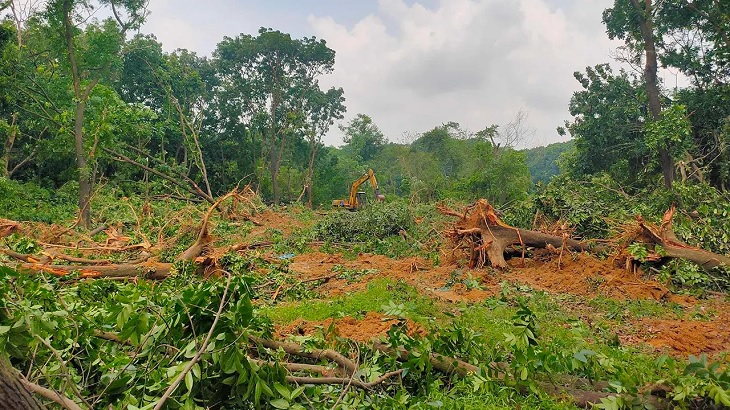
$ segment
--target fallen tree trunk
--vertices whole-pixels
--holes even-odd
[[[172,263],[148,262],[136,264],[122,264],[91,266],[59,265],[51,265],[35,263],[24,263],[19,265],[19,269],[36,273],[44,272],[56,276],[65,276],[74,272],[79,272],[81,278],[108,278],[143,277],[149,279],[163,279],[169,276],[172,267]]]
[[[675,208],[673,205],[664,215],[660,227],[653,226],[644,221],[642,217],[637,217],[640,231],[637,239],[648,244],[659,245],[663,251],[659,257],[680,258],[685,259],[696,263],[706,269],[710,269],[722,266],[726,266],[730,267],[730,257],[713,253],[699,248],[693,247],[679,240],[676,236],[672,228],[672,220],[675,212]]]
[[[524,230],[507,225],[500,219],[492,206],[484,199],[480,199],[466,209],[464,213],[459,213],[445,207],[438,208],[441,213],[460,218],[454,223],[454,228],[446,233],[458,246],[456,250],[465,245],[470,253],[470,267],[483,267],[488,260],[493,267],[502,268],[508,267],[503,255],[509,246],[519,244],[523,247],[528,246],[544,248],[549,245],[558,248],[567,248],[572,250],[581,251],[591,248],[590,243],[575,240],[564,236],[558,236],[530,230]]]

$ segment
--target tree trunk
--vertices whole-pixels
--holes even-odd
[[[75,110],[74,135],[74,144],[79,175],[79,212],[80,224],[88,229],[90,226],[90,201],[92,185],[91,176],[92,172],[88,167],[88,159],[83,144],[83,126],[86,104],[91,91],[98,81],[98,79],[93,80],[86,86],[85,90],[81,90],[81,80],[77,63],[75,56],[75,50],[73,40],[73,24],[71,20],[73,4],[72,0],[64,0],[63,7],[64,13],[65,41],[70,64],[73,83],[74,95],[77,101]]]
[[[309,209],[313,209],[312,200],[313,173],[313,168],[315,157],[317,152],[317,148],[316,143],[310,142],[310,154],[308,166],[306,186],[307,196],[307,205]]]
[[[90,207],[91,187],[92,183],[91,178],[92,173],[88,163],[83,145],[83,122],[86,103],[83,101],[79,101],[76,106],[76,111],[74,131],[74,139],[76,155],[76,159],[79,176],[79,198],[78,202],[80,222],[82,226],[88,229],[90,226]]]
[[[279,204],[279,197],[278,174],[278,168],[276,150],[275,137],[272,137],[272,142],[273,142],[270,153],[270,171],[272,186],[273,202],[274,206]]]
[[[0,358],[0,410],[21,410],[19,409],[38,410],[45,409],[26,388],[19,379],[17,371],[12,367],[6,357],[2,356]]]
[[[17,130],[15,126],[18,114],[16,111],[11,117],[10,131],[6,141],[5,140],[2,162],[3,162],[2,173],[6,178],[10,178],[10,161],[11,151],[13,147],[17,134]]]
[[[654,29],[651,15],[652,13],[652,5],[651,0],[644,0],[643,6],[638,2],[641,0],[631,0],[632,4],[639,14],[639,28],[644,42],[644,46],[646,61],[644,71],[644,75],[650,111],[653,120],[658,120],[661,115],[661,108],[660,93],[657,78],[658,63],[653,31]],[[671,188],[672,186],[674,177],[673,172],[673,161],[669,151],[669,147],[665,144],[659,147],[660,160],[665,188]]]
[[[653,244],[661,246],[662,250],[658,257],[677,258],[682,258],[696,263],[706,269],[711,269],[722,266],[726,266],[730,267],[730,257],[723,255],[713,253],[699,248],[692,247],[681,241],[677,238],[672,228],[672,220],[676,209],[672,206],[665,214],[659,227],[652,226],[646,223],[641,217],[637,217],[640,229],[640,237],[636,239],[648,244]]]

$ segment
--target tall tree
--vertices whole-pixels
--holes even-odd
[[[265,116],[262,133],[265,139],[265,151],[268,161],[272,190],[273,202],[278,205],[280,197],[278,182],[278,176],[284,151],[290,138],[301,134],[303,123],[299,115],[311,90],[319,89],[318,77],[333,71],[335,52],[327,46],[325,41],[314,38],[293,39],[290,35],[269,29],[262,28],[256,37],[248,35],[241,35],[235,38],[226,38],[218,45],[214,55],[222,88],[229,88],[229,95],[240,102],[239,107],[243,120],[252,123]]]
[[[322,145],[322,138],[329,130],[336,120],[343,118],[343,114],[346,109],[344,105],[343,89],[333,87],[326,92],[316,89],[311,91],[312,95],[308,96],[304,109],[306,138],[309,146],[309,158],[307,166],[307,175],[305,183],[305,188],[307,196],[307,206],[312,209],[312,193],[314,181],[314,166],[317,153]]]
[[[643,49],[645,62],[644,71],[644,78],[647,96],[649,101],[649,111],[653,120],[658,122],[661,118],[662,106],[657,74],[658,68],[658,62],[654,18],[655,10],[652,0],[631,0],[629,5],[623,0],[615,0],[614,7],[604,11],[603,20],[606,25],[608,34],[611,39],[617,38],[625,40],[628,46],[634,50]],[[674,174],[674,165],[667,142],[658,145],[658,149],[665,188],[671,188]]]
[[[100,24],[91,24],[84,26],[93,8],[88,2],[81,0],[53,0],[48,3],[46,14],[54,40],[63,47],[62,56],[65,68],[69,75],[74,98],[73,123],[72,130],[79,185],[79,198],[78,202],[80,223],[87,228],[90,224],[90,202],[92,189],[95,177],[92,163],[96,155],[95,146],[89,146],[84,129],[87,107],[93,90],[105,76],[109,76],[111,70],[116,69],[120,62],[120,55],[126,32],[139,26],[144,21],[146,0],[102,0],[102,5],[109,6],[114,17],[106,20]]]
[[[371,117],[365,114],[359,113],[345,125],[340,125],[339,128],[343,134],[343,140],[345,144],[343,150],[351,154],[354,159],[367,162],[374,158],[380,151],[387,141],[385,136],[373,121]]]
[[[576,155],[571,165],[571,171],[577,175],[583,175],[606,172],[625,183],[634,183],[646,165],[648,153],[646,148],[644,132],[646,117],[646,94],[640,81],[637,77],[622,70],[615,75],[608,64],[601,64],[594,67],[587,67],[585,73],[575,72],[574,76],[581,84],[582,90],[575,92],[570,100],[569,111],[574,118],[571,122],[566,121],[566,128],[575,139]],[[557,131],[563,135],[566,130],[561,127]]]

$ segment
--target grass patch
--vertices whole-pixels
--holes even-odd
[[[369,311],[385,312],[383,306],[388,306],[392,303],[403,306],[401,315],[421,323],[426,323],[429,319],[442,317],[443,308],[433,300],[419,295],[416,289],[401,281],[396,282],[388,279],[380,279],[370,282],[365,290],[342,296],[329,300],[311,300],[284,304],[261,309],[274,323],[288,323],[300,318],[305,320],[320,321],[331,317],[360,316]]]

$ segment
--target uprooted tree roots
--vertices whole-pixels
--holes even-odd
[[[464,251],[468,254],[470,267],[482,268],[489,262],[493,267],[502,268],[508,267],[504,255],[508,248],[513,245],[520,245],[523,253],[526,247],[565,249],[576,251],[603,251],[608,248],[604,245],[594,245],[588,241],[580,241],[570,238],[566,235],[558,236],[530,230],[524,230],[507,225],[501,220],[492,206],[484,199],[480,199],[460,213],[444,206],[438,206],[439,211],[443,214],[457,217],[453,227],[446,234],[455,244],[452,253]],[[656,261],[665,258],[682,258],[696,263],[707,269],[723,266],[730,266],[730,258],[690,246],[677,239],[672,229],[672,220],[675,210],[673,206],[664,215],[661,226],[657,227],[645,222],[643,218],[637,217],[638,224],[634,232],[619,245],[624,247],[633,242],[642,242],[651,247],[660,246],[664,251],[652,253]]]
[[[454,216],[458,218],[451,230],[445,233],[455,244],[454,253],[458,250],[465,250],[469,253],[470,268],[480,268],[485,266],[488,260],[493,267],[502,268],[508,267],[503,255],[509,246],[519,244],[523,249],[527,246],[542,248],[549,246],[557,248],[567,248],[580,251],[589,249],[589,244],[563,236],[562,237],[531,230],[524,230],[507,225],[501,220],[492,206],[484,199],[480,199],[460,213],[443,206],[438,207],[439,211],[446,215]]]

